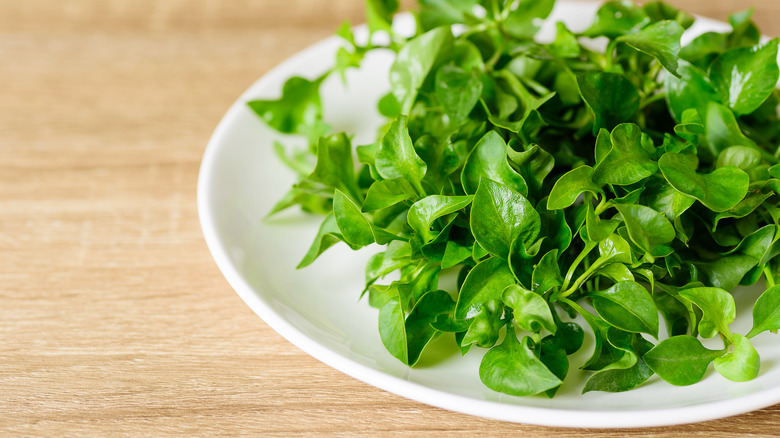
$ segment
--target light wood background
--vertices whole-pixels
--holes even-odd
[[[197,220],[195,196],[199,162],[213,128],[234,99],[257,78],[289,56],[332,33],[344,18],[361,23],[362,0],[0,0],[0,435],[46,436],[207,434],[236,435],[387,434],[413,436],[436,434],[493,436],[511,433],[564,437],[595,432],[537,427],[486,420],[436,409],[378,390],[321,364],[281,338],[251,312],[225,282],[206,249]],[[709,423],[670,428],[597,432],[602,436],[650,435],[753,436],[778,434],[780,405],[761,411]],[[769,35],[780,35],[780,1],[754,0],[756,19]],[[671,2],[720,19],[736,6],[729,0],[679,0]]]

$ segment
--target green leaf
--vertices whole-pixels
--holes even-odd
[[[382,139],[377,151],[375,163],[378,173],[386,179],[404,178],[422,193],[421,182],[427,170],[426,164],[416,153],[407,129],[407,117],[402,115],[395,119]]]
[[[419,0],[420,9],[419,14],[420,22],[424,30],[428,30],[440,26],[466,22],[467,16],[479,2],[479,0]]]
[[[408,345],[407,349],[408,355],[408,365],[413,366],[418,360],[424,349],[434,337],[437,332],[431,325],[440,315],[453,314],[455,303],[447,292],[442,290],[436,290],[425,293],[416,304],[405,321],[405,328]]]
[[[738,254],[734,254],[728,256],[720,257],[710,261],[702,261],[694,262],[694,264],[701,272],[703,278],[712,286],[726,290],[731,290],[737,286],[745,275],[749,271],[758,263],[758,259],[748,255]]]
[[[561,380],[550,371],[533,352],[531,341],[528,337],[524,338],[521,344],[517,339],[513,330],[509,329],[506,337],[502,344],[491,349],[482,360],[479,371],[480,378],[487,387],[496,391],[516,396],[524,396],[537,394],[561,385]]]
[[[594,208],[591,202],[586,201],[587,210],[586,219],[586,225],[585,229],[587,232],[587,239],[594,242],[598,242],[611,236],[621,222],[617,220],[603,220],[595,214]]]
[[[650,294],[644,287],[633,281],[622,281],[603,291],[596,291],[589,294],[593,300],[593,306],[601,317],[611,325],[624,331],[636,333],[648,333],[657,339],[659,322],[657,308]]]
[[[473,318],[481,309],[484,303],[494,300],[500,302],[504,290],[508,286],[515,284],[515,279],[507,264],[506,260],[496,257],[491,257],[478,263],[468,274],[460,290],[455,313],[457,320]]]
[[[440,52],[445,45],[451,44],[452,36],[450,28],[445,26],[436,28],[416,37],[408,42],[400,49],[396,58],[390,69],[389,79],[392,91],[396,99],[401,104],[402,114],[409,114],[418,93],[430,71],[433,67]]]
[[[402,273],[401,279],[394,281],[388,286],[379,286],[373,285],[372,288],[387,288],[383,291],[376,291],[387,298],[398,296],[404,309],[407,309],[414,306],[417,301],[427,292],[438,289],[439,275],[441,269],[437,262],[423,262],[415,265],[408,266]],[[384,304],[384,299],[380,304]]]
[[[559,344],[554,336],[550,335],[542,339],[539,358],[544,365],[551,372],[562,381],[563,381],[568,373],[569,367],[569,361],[565,350]],[[560,386],[545,391],[546,396],[553,398]]]
[[[754,45],[758,43],[761,35],[757,27],[751,19],[753,15],[754,11],[751,7],[750,9],[739,11],[729,15],[729,22],[733,28],[731,33],[727,34],[727,43],[728,47],[740,47]]]
[[[747,171],[762,163],[762,159],[760,150],[755,148],[744,146],[732,146],[721,151],[717,159],[716,166],[717,168],[731,166],[739,168],[745,171]]]
[[[313,183],[303,179],[301,182],[293,186],[273,207],[266,217],[270,217],[277,213],[294,206],[299,205],[302,211],[318,214],[329,214],[332,209],[332,199],[329,191],[324,193],[312,187]]]
[[[312,263],[326,250],[340,241],[344,240],[337,225],[334,215],[331,213],[326,216],[322,223],[312,244],[303,259],[296,268],[299,269],[306,267]]]
[[[498,102],[498,114],[489,114],[488,119],[495,126],[506,129],[514,133],[518,133],[523,138],[528,139],[528,133],[545,125],[538,110],[555,96],[554,92],[538,89],[536,94],[531,92],[527,86],[513,73],[506,68],[497,73],[499,77],[498,85],[495,89]],[[515,112],[516,116],[510,120],[506,119]],[[517,112],[519,102],[522,110]],[[505,86],[506,92],[501,89]]]
[[[527,199],[515,191],[501,184],[486,178],[481,181],[474,197],[471,212],[471,230],[477,242],[490,253],[505,259],[509,257],[511,244],[519,239],[528,246],[534,241],[538,235],[541,227],[541,220],[539,215]]]
[[[483,178],[492,180],[508,187],[524,196],[528,196],[528,187],[523,177],[512,168],[507,160],[507,145],[496,131],[491,130],[482,137],[469,154],[463,167],[461,178],[464,191],[469,194],[475,194]]]
[[[489,348],[494,346],[499,337],[499,331],[504,324],[504,322],[501,318],[504,309],[500,301],[495,300],[491,300],[484,303],[477,314],[472,318],[467,330],[460,342],[460,347],[463,348],[473,344],[481,348]]]
[[[722,289],[713,287],[698,287],[679,291],[679,295],[694,304],[702,310],[702,317],[699,323],[699,334],[704,338],[709,338],[721,333],[728,337],[732,336],[728,325],[735,320],[736,312],[734,300],[731,294]]]
[[[555,160],[553,156],[538,145],[534,144],[526,146],[523,151],[516,151],[512,146],[512,141],[507,148],[507,157],[529,186],[529,192],[537,193],[541,190],[545,179],[554,168]]]
[[[472,202],[473,196],[455,196],[431,195],[423,199],[414,203],[410,208],[408,212],[407,219],[410,226],[417,236],[421,237],[424,243],[428,243],[436,237],[436,234],[430,229],[436,219],[462,210]]]
[[[354,199],[358,201],[361,197],[355,176],[351,144],[349,138],[343,133],[320,137],[317,147],[317,160],[315,168],[308,179],[340,190],[350,195]]]
[[[732,146],[747,146],[754,147],[755,143],[744,135],[737,121],[733,112],[727,107],[712,101],[706,106],[705,125],[707,147],[700,152],[711,154],[713,161],[725,149]]]
[[[402,241],[394,241],[389,243],[386,251],[375,254],[368,261],[365,268],[365,276],[366,286],[362,293],[365,293],[376,281],[390,273],[408,266],[410,263],[409,257],[411,253],[411,246],[408,242]]]
[[[365,8],[366,22],[371,33],[381,30],[390,31],[392,23],[392,15],[398,10],[399,6],[398,0],[365,0]]]
[[[748,47],[741,47],[728,50],[723,53],[714,60],[710,68],[710,76],[713,86],[720,95],[722,100],[739,115],[752,113],[768,98],[775,88],[780,77],[780,69],[777,62],[779,40],[775,38],[766,44]]]
[[[780,330],[780,286],[773,286],[768,289],[758,298],[753,307],[753,326],[747,336],[749,339],[765,331],[772,330]]]
[[[734,334],[734,351],[729,353],[714,360],[714,367],[717,372],[727,379],[737,382],[742,382],[754,379],[758,374],[760,370],[760,359],[759,355],[746,336],[738,334]]]
[[[518,6],[509,9],[508,14],[503,23],[504,30],[510,35],[516,38],[522,39],[531,38],[536,34],[540,27],[540,23],[550,15],[556,0],[520,0],[515,4]]]
[[[680,50],[680,40],[684,31],[683,27],[675,21],[667,20],[654,23],[642,29],[635,33],[626,34],[616,39],[616,41],[625,43],[637,50],[647,54],[657,59],[665,69],[674,75],[677,75],[678,61],[678,57]]]
[[[387,244],[391,241],[399,238],[391,233],[378,227],[370,222],[363,214],[357,204],[342,192],[336,189],[333,204],[333,212],[336,224],[342,235],[344,240],[354,248],[359,248],[375,242],[381,245]]]
[[[598,10],[593,24],[585,31],[585,35],[590,37],[605,36],[611,39],[639,30],[651,20],[644,10],[633,2],[614,0],[603,3]]]
[[[608,330],[612,327],[599,316],[593,315],[574,302],[563,298],[564,302],[575,309],[586,321],[593,331],[594,339],[594,350],[590,357],[582,367],[583,370],[589,370],[593,371],[600,370],[619,361],[626,355],[625,351],[615,348],[608,342],[607,338]]]
[[[553,187],[547,200],[547,208],[550,210],[557,210],[569,207],[573,204],[582,193],[588,192],[595,195],[603,193],[602,189],[593,182],[594,169],[588,166],[580,166],[568,172],[559,178]]]
[[[438,69],[435,80],[435,89],[436,95],[439,101],[443,106],[446,113],[454,124],[459,124],[463,122],[477,103],[482,93],[482,83],[475,73],[466,71],[455,65],[449,64]]]
[[[551,250],[545,254],[534,268],[532,274],[532,280],[531,284],[534,291],[539,294],[544,294],[554,288],[559,287],[563,284],[563,280],[558,263],[558,248]]]
[[[400,104],[397,100],[392,92],[387,92],[377,103],[377,109],[382,116],[393,119],[400,115],[402,111]]]
[[[669,111],[677,122],[681,122],[683,114],[686,110],[695,109],[702,118],[706,117],[708,105],[714,101],[719,101],[719,96],[711,84],[706,73],[701,70],[697,67],[685,61],[680,61],[677,70],[679,77],[672,75],[667,75],[665,81],[667,92],[667,100]]]
[[[683,59],[692,63],[699,61],[711,56],[715,56],[725,51],[727,43],[727,35],[722,33],[714,32],[706,32],[696,37],[696,38],[681,49],[679,56]]]
[[[685,305],[681,303],[680,298],[675,297],[668,293],[659,291],[653,294],[654,300],[666,323],[668,332],[670,336],[685,335],[688,331],[689,324],[688,317],[688,310]]]
[[[600,161],[594,169],[593,180],[597,185],[611,184],[622,185],[629,185],[640,181],[656,173],[658,168],[650,153],[642,146],[642,129],[637,125],[630,123],[628,124],[621,124],[614,128],[611,134],[611,140],[612,146],[610,150]]]
[[[390,354],[405,364],[409,364],[408,355],[408,348],[405,325],[405,311],[400,299],[397,295],[388,299],[379,311],[378,320],[380,337],[384,345]]]
[[[673,241],[675,237],[675,232],[670,222],[662,215],[656,211],[648,207],[642,205],[618,204],[616,207],[622,216],[627,228],[629,236],[634,243],[647,254],[653,257],[660,257],[668,255],[672,252],[672,248],[667,245]]]
[[[632,264],[633,262],[631,248],[628,242],[618,234],[613,234],[601,241],[600,241],[598,245],[600,257],[604,262],[615,263]]]
[[[599,275],[605,276],[616,282],[629,281],[634,281],[635,279],[633,274],[625,264],[619,263],[611,263],[599,269],[598,274]]]
[[[743,170],[731,166],[721,167],[708,174],[697,173],[690,165],[690,161],[681,154],[665,153],[659,160],[658,165],[662,173],[671,186],[685,195],[698,200],[713,211],[720,212],[728,210],[737,205],[746,196],[749,185],[749,177]]]
[[[636,88],[623,74],[597,71],[579,75],[577,78],[581,96],[595,116],[595,121],[592,134],[596,135],[601,128],[612,129],[621,123],[630,120],[639,109],[639,94]]]
[[[400,178],[375,181],[369,188],[362,207],[362,211],[367,212],[378,210],[392,206],[402,201],[412,198],[416,196],[413,186],[406,179]]]
[[[538,332],[544,329],[555,335],[557,328],[548,304],[542,296],[518,285],[510,285],[503,291],[502,300],[505,305],[513,310],[514,320],[518,327],[524,330],[532,332]]]
[[[666,381],[677,386],[684,386],[693,384],[701,380],[705,373],[710,362],[723,354],[726,350],[710,350],[704,347],[698,339],[692,336],[682,335],[668,338],[657,345],[642,357],[648,367]]]
[[[560,22],[556,22],[556,35],[555,39],[548,49],[556,56],[564,58],[571,58],[579,56],[581,52],[581,49],[578,41],[575,35],[568,29],[564,23],[559,21]]]
[[[653,344],[643,339],[641,335],[622,332],[614,328],[610,328],[607,333],[607,339],[612,346],[625,352],[624,357],[630,356],[634,363],[625,368],[621,360],[603,370],[596,373],[588,379],[583,389],[582,394],[592,391],[617,392],[623,392],[634,389],[649,379],[653,373],[641,357],[653,348]]]
[[[464,246],[452,240],[451,240],[446,243],[445,250],[441,263],[444,270],[458,265],[471,257],[473,253],[473,247],[469,246]]]
[[[365,246],[375,242],[372,226],[368,219],[362,214],[358,206],[342,192],[336,189],[334,197],[333,211],[336,222],[340,231],[345,240],[351,244],[360,247]]]
[[[323,76],[312,81],[299,77],[291,77],[284,84],[281,98],[277,100],[254,100],[247,102],[248,107],[253,111],[271,127],[282,133],[306,135],[311,141],[315,141],[318,137],[326,132],[329,128],[322,121],[322,108],[319,93],[319,87],[326,76]]]
[[[557,320],[557,325],[558,327],[555,335],[556,343],[562,347],[567,355],[571,355],[579,351],[583,344],[585,332],[579,324],[572,322],[564,322]],[[557,318],[558,315],[553,316]]]
[[[423,185],[429,188],[429,193],[441,193],[452,186],[452,174],[461,167],[465,158],[465,151],[461,151],[457,150],[457,146],[447,139],[443,138],[437,138],[432,135],[424,135],[417,140],[414,145],[415,150],[418,155],[426,164],[427,170],[423,181]]]
[[[656,22],[666,20],[673,20],[677,22],[685,29],[687,29],[694,24],[695,20],[691,15],[663,1],[653,1],[644,3],[642,7],[652,22]]]
[[[567,221],[566,216],[562,210],[548,210],[546,203],[543,199],[537,206],[537,211],[540,215],[542,222],[542,227],[540,233],[543,236],[549,236],[542,243],[542,249],[548,251],[551,249],[558,249],[560,253],[566,250],[570,245],[572,241],[572,232]]]

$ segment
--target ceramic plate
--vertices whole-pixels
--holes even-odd
[[[452,339],[444,335],[424,354],[420,364],[411,370],[387,353],[377,333],[377,311],[358,298],[363,287],[364,262],[376,248],[353,252],[341,244],[329,249],[310,268],[295,270],[314,237],[321,219],[292,210],[267,221],[263,218],[294,181],[294,175],[281,164],[271,149],[276,139],[292,144],[300,140],[285,138],[264,125],[244,104],[250,99],[278,97],[284,80],[293,74],[313,78],[329,68],[340,42],[333,36],[292,57],[251,86],[229,110],[216,129],[203,158],[198,187],[198,209],[208,247],[222,272],[239,295],[268,325],[305,352],[340,371],[382,389],[424,403],[459,412],[501,420],[552,426],[587,427],[633,427],[669,425],[707,420],[746,412],[780,402],[780,349],[773,344],[776,340],[769,332],[755,337],[754,344],[762,357],[762,371],[758,378],[748,383],[731,383],[710,370],[704,380],[690,387],[673,387],[655,376],[637,390],[617,394],[594,392],[579,394],[587,376],[574,369],[554,399],[543,397],[512,397],[489,390],[479,381],[478,367],[485,350],[475,349],[463,358],[452,346]],[[387,71],[393,59],[391,53],[371,53],[361,70],[349,71],[346,88],[335,75],[322,86],[325,119],[335,130],[355,133],[355,144],[369,143],[382,120],[375,110],[375,101],[389,89]],[[574,30],[582,30],[590,23],[596,4],[559,2],[542,35],[552,35],[554,20],[563,20]],[[747,289],[737,294],[737,308],[745,318],[737,321],[734,327],[744,334],[750,327],[750,306],[758,291]],[[725,24],[700,19],[691,33],[723,29]],[[573,369],[583,362],[592,349],[593,339],[587,339],[580,355],[573,358]],[[403,32],[412,29],[413,20],[408,16],[399,16],[396,23]]]

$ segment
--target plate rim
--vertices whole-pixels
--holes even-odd
[[[780,388],[768,389],[727,400],[673,408],[620,411],[589,411],[518,405],[478,399],[446,392],[388,374],[357,362],[320,344],[297,328],[278,313],[258,295],[232,262],[219,236],[212,210],[212,195],[209,189],[213,180],[214,165],[232,121],[245,107],[245,102],[269,84],[285,78],[319,52],[337,47],[340,43],[338,36],[330,36],[311,45],[291,56],[264,74],[243,92],[224,114],[211,136],[205,149],[199,170],[197,186],[197,208],[200,225],[208,248],[221,273],[249,308],[277,333],[304,352],[332,368],[372,386],[414,401],[455,412],[496,420],[544,426],[574,428],[604,428],[608,429],[669,426],[707,421],[742,414],[780,403]],[[583,1],[575,4],[599,4],[595,1]],[[558,5],[576,2],[558,0]],[[364,24],[355,29],[366,29]]]

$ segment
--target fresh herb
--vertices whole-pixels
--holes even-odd
[[[676,386],[699,382],[713,362],[715,371],[733,381],[751,380],[759,373],[759,355],[749,340],[763,332],[780,330],[780,149],[778,39],[762,43],[749,11],[733,14],[729,33],[707,32],[681,48],[681,35],[695,20],[688,14],[660,1],[640,6],[624,0],[603,3],[589,28],[578,34],[557,22],[555,39],[544,44],[533,38],[553,8],[554,0],[420,0],[416,34],[407,38],[393,32],[391,23],[398,1],[365,0],[369,33],[387,33],[387,46],[359,45],[347,23],[337,32],[344,40],[331,75],[360,65],[370,50],[388,48],[398,53],[389,73],[390,90],[378,103],[378,111],[389,119],[374,143],[354,147],[348,134],[328,135],[318,91],[326,75],[313,80],[289,78],[279,100],[251,101],[248,106],[273,128],[309,139],[309,153],[289,152],[277,144],[277,152],[302,178],[271,213],[295,206],[325,216],[314,242],[299,267],[310,265],[329,247],[341,241],[355,250],[373,244],[385,247],[367,262],[365,295],[377,310],[379,334],[390,355],[413,367],[433,338],[449,332],[463,355],[473,347],[489,349],[477,371],[487,388],[513,395],[555,394],[570,369],[569,356],[581,348],[585,330],[572,320],[577,314],[590,329],[596,345],[585,364],[572,364],[592,373],[582,391],[622,392],[640,386],[654,374]],[[752,308],[753,328],[745,336],[730,329],[737,311],[731,289],[764,281],[768,288]],[[440,290],[439,277],[444,272],[458,273],[458,290]],[[699,338],[721,338],[722,349],[705,348]],[[607,37],[606,51],[593,50],[599,37]],[[663,322],[670,337],[658,337]]]

